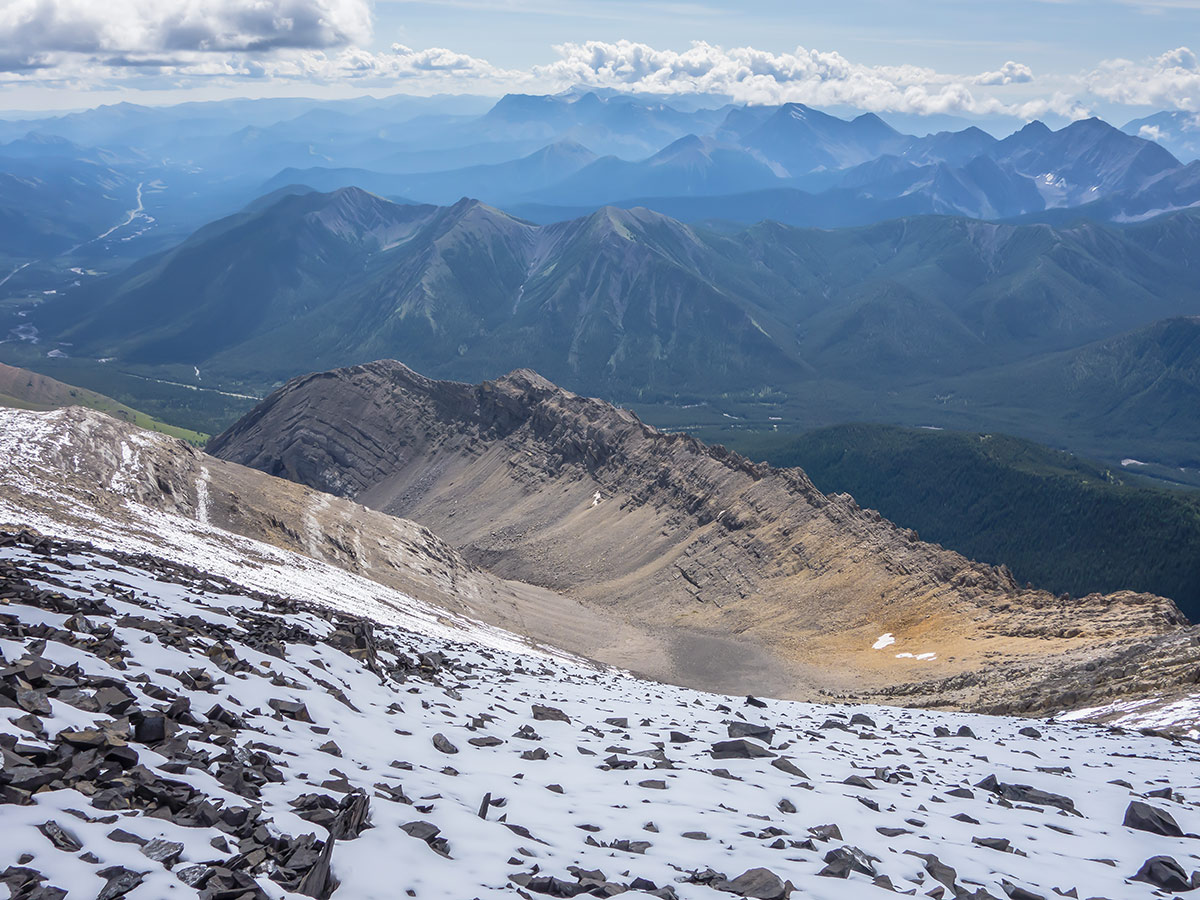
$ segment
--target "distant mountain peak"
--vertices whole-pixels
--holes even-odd
[[[1114,127],[1099,117],[1094,116],[1076,120],[1065,126],[1063,130],[1086,130],[1119,131]]]
[[[573,102],[576,107],[587,108],[598,107],[604,105],[605,101],[593,91],[588,91],[578,96]]]
[[[586,217],[585,221],[590,229],[600,228],[605,229],[617,228],[623,231],[627,230],[628,226],[636,222],[630,210],[621,207],[606,205]]]
[[[484,205],[477,199],[464,196],[447,208],[447,211],[451,213],[459,213],[467,211]]]
[[[1054,133],[1046,124],[1040,120],[1033,120],[1027,124],[1017,132],[1015,133],[1027,137],[1038,137]]]
[[[525,158],[543,158],[551,156],[572,156],[585,157],[591,160],[597,158],[595,153],[585,145],[575,140],[568,138],[564,138],[547,145]]]
[[[649,159],[651,163],[669,160],[686,153],[699,150],[704,150],[712,146],[714,142],[710,139],[693,134],[687,134],[669,144]]]
[[[493,383],[497,385],[511,386],[523,392],[535,392],[539,393],[550,392],[560,393],[566,396],[575,396],[555,384],[532,369],[527,367],[523,367],[514,370],[496,379]]]
[[[486,114],[484,118],[501,119],[512,117],[522,118],[545,111],[562,107],[565,101],[557,97],[545,95],[537,95],[514,93],[510,93],[502,96]]]
[[[851,120],[851,125],[855,126],[861,129],[869,130],[873,132],[898,135],[900,133],[885,121],[873,112],[869,112],[860,115]]]
[[[362,188],[355,186],[347,186],[336,189],[329,194],[336,202],[348,203],[372,204],[385,199]]]
[[[37,130],[32,130],[26,133],[24,137],[10,143],[17,143],[21,141],[31,144],[38,144],[56,147],[67,147],[76,148],[80,146],[62,136]],[[0,149],[4,149],[1,145]]]

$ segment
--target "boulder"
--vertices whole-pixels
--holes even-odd
[[[1175,859],[1169,856],[1155,856],[1145,861],[1136,874],[1132,876],[1132,880],[1150,884],[1165,891],[1189,891],[1196,886],[1190,883],[1184,870]]]
[[[792,889],[791,883],[786,883],[777,875],[769,869],[760,867],[747,870],[732,880],[715,883],[714,887],[722,891],[757,900],[786,900]]]
[[[438,733],[433,736],[432,741],[434,747],[441,752],[447,754],[455,754],[459,752],[458,748],[452,743],[441,733]]]
[[[560,709],[542,705],[532,704],[532,713],[534,721],[559,721],[570,723],[571,721],[570,717]]]
[[[772,757],[776,755],[760,745],[743,739],[735,739],[713,743],[710,753],[714,759],[748,759],[768,757]]]
[[[1123,825],[1139,830],[1165,836],[1181,837],[1185,834],[1171,815],[1167,812],[1140,801],[1132,801],[1128,806],[1124,816]]]
[[[750,737],[769,745],[773,742],[774,730],[766,726],[742,721],[734,721],[728,725],[727,730],[729,738],[739,738]]]

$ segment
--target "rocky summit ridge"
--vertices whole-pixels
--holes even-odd
[[[552,590],[613,625],[613,632],[549,635],[549,643],[664,680],[717,690],[754,690],[785,697],[829,696],[886,699],[907,704],[1037,713],[1153,692],[1182,692],[1195,683],[1200,634],[1166,598],[1126,591],[1072,599],[1016,584],[1006,569],[974,563],[862,509],[847,495],[823,495],[800,470],[771,468],[684,435],[663,433],[641,422],[632,412],[562,390],[527,369],[478,385],[429,380],[392,360],[296,378],[208,445],[214,455],[426,525],[474,564],[502,577]]]

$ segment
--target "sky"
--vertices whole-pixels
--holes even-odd
[[[817,106],[903,114],[1065,120],[1096,114],[1120,123],[1162,109],[1200,112],[1200,62],[1187,44],[1200,45],[1200,0],[845,0],[814,2],[695,0],[437,0],[0,0],[0,110],[44,111],[82,108],[124,100],[151,104],[239,96],[348,96],[397,93],[548,93],[579,84],[658,93],[711,93],[751,103],[805,102]]]

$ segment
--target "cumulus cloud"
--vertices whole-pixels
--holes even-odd
[[[259,52],[282,48],[331,48],[366,42],[371,36],[371,16],[367,0],[104,0],[8,0],[0,6],[0,47],[19,47],[26,56],[58,54],[114,54],[133,59],[142,54],[184,53]]]
[[[796,48],[795,52],[775,54],[749,47],[725,48],[698,41],[685,51],[660,50],[642,43],[590,41],[557,45],[558,61],[532,69],[536,78],[560,84],[585,84],[639,91],[727,94],[738,101],[756,103],[802,102],[819,106],[846,105],[879,112],[1045,115],[1048,111],[1075,118],[1087,111],[1064,94],[1013,107],[991,96],[976,96],[969,84],[1008,84],[1032,80],[1030,68],[1010,61],[996,74],[996,81],[950,75],[920,66],[870,66],[852,62],[836,52]]]
[[[529,73],[502,70],[479,58],[445,48],[413,49],[398,43],[380,52],[366,48],[373,30],[369,0],[105,0],[0,0],[0,83],[34,83],[78,90],[100,87],[154,88],[247,79],[331,83],[354,81],[381,84],[417,80],[437,84],[454,81],[528,82]]]
[[[392,44],[392,51],[397,66],[417,72],[467,72],[490,75],[498,71],[486,61],[443,48],[429,48],[418,52],[401,44]]]
[[[1180,47],[1156,57],[1138,62],[1122,59],[1107,61],[1084,76],[1084,83],[1090,92],[1108,101],[1129,105],[1165,107],[1189,111],[1200,111],[1200,64],[1195,53],[1187,47]]]
[[[350,79],[376,83],[412,80],[440,82],[484,80],[510,84],[528,78],[525,73],[503,70],[484,60],[444,48],[429,48],[419,51],[400,44],[393,44],[389,51],[374,52],[354,47],[335,52],[318,51],[293,54],[281,54],[257,63],[269,77],[330,83]]]
[[[481,58],[444,47],[417,49],[397,43],[386,49],[370,48],[372,26],[370,0],[105,0],[0,0],[0,48],[21,48],[0,53],[0,82],[74,89],[185,88],[194,84],[233,83],[245,79],[400,87],[411,90],[554,91],[576,85],[610,87],[632,92],[717,94],[748,103],[802,102],[817,106],[923,114],[1007,115],[1028,119],[1053,114],[1075,119],[1088,113],[1075,96],[1065,92],[1023,100],[1001,99],[990,88],[1030,83],[1034,75],[1027,65],[1009,60],[993,72],[960,75],[915,65],[872,66],[856,62],[837,52],[799,47],[784,53],[698,42],[678,51],[632,41],[591,41],[558,45],[552,62],[519,70],[501,68]],[[1180,69],[1196,59],[1182,49],[1160,63]]]
[[[997,71],[983,73],[975,78],[975,84],[989,86],[1000,86],[1019,83],[1028,83],[1033,81],[1033,73],[1029,66],[1009,60]]]

